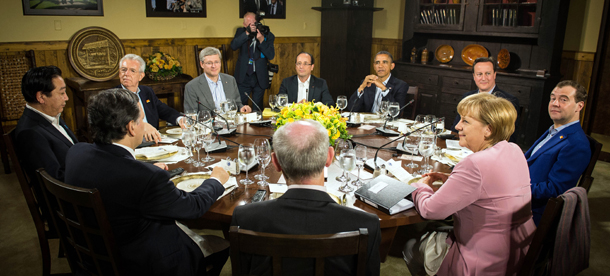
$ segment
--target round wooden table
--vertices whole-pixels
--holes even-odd
[[[240,184],[233,192],[225,196],[212,205],[208,211],[198,220],[185,222],[188,226],[199,228],[206,225],[206,222],[212,221],[220,223],[225,236],[228,237],[228,231],[231,221],[233,211],[236,206],[250,203],[256,191],[261,188],[256,184],[245,186]],[[363,202],[356,200],[354,206],[376,215],[380,218],[380,223],[382,240],[380,246],[381,261],[384,262],[392,244],[394,237],[399,226],[417,223],[424,221],[414,208],[394,215],[388,215]],[[219,138],[227,143],[228,147],[227,152],[210,153],[216,160],[205,164],[210,165],[228,157],[232,159],[237,158],[238,144],[253,143],[256,138],[265,138],[270,139],[275,129],[271,126],[264,127],[254,126],[246,123],[237,127],[237,135]],[[390,141],[391,137],[386,137],[375,134],[375,129],[367,130],[356,128],[348,128],[349,134],[353,135],[352,141],[357,144],[365,144],[368,148],[368,158],[373,158],[378,147]],[[387,160],[393,157],[397,152],[393,150],[399,142],[394,142],[379,151],[378,157]],[[205,167],[195,167],[184,162],[169,165],[170,170],[181,166],[188,172],[206,171]],[[268,183],[276,183],[282,174],[276,171],[271,164],[267,168],[265,173],[269,178]],[[430,160],[436,172],[450,172],[452,168],[439,162]],[[255,180],[254,175],[259,173],[261,167],[257,166],[249,171],[249,178]],[[238,181],[246,176],[243,172],[235,177]],[[438,146],[445,147],[444,140],[438,139]],[[269,200],[269,187],[264,187],[268,191],[264,200]],[[201,157],[205,157],[205,151],[201,149]],[[405,168],[410,174],[415,169]],[[414,162],[423,165],[424,161]]]

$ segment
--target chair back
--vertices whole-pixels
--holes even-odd
[[[121,267],[119,261],[119,257],[114,235],[111,228],[99,191],[95,189],[86,189],[65,184],[51,177],[44,169],[39,169],[38,175],[44,187],[43,191],[47,200],[56,227],[60,237],[60,241],[65,250],[72,272],[83,271],[92,275],[120,275]]]
[[[553,253],[555,245],[555,240],[558,226],[563,208],[564,202],[563,198],[558,197],[549,199],[545,210],[542,216],[533,238],[518,275],[521,276],[548,275],[553,257]]]
[[[229,231],[231,256],[232,271],[233,275],[246,275],[248,274],[241,274],[242,254],[270,256],[272,260],[273,275],[277,276],[281,275],[282,267],[282,258],[296,258],[315,259],[315,275],[324,275],[324,258],[331,257],[353,255],[357,255],[357,262],[356,275],[365,275],[367,251],[368,231],[366,228],[361,228],[357,231],[345,232],[333,234],[311,235],[297,235],[264,233],[241,229],[237,226],[231,226]]]
[[[419,103],[418,101],[419,95],[419,90],[417,86],[409,86],[409,88],[406,94],[413,95],[414,102],[411,106],[410,109],[412,110],[411,114],[406,114],[406,109],[403,114],[402,117],[409,116],[408,118],[412,120],[414,120],[417,114],[417,107]],[[408,107],[407,110],[409,109]]]
[[[228,57],[226,56],[227,52],[227,47],[224,43],[220,45],[212,45],[206,46],[202,48],[201,49],[199,45],[194,45],[195,57],[195,62],[197,70],[197,76],[199,76],[203,73],[203,69],[200,64],[199,53],[206,47],[214,47],[218,49],[221,53],[222,59],[221,57],[222,68],[221,72],[227,74],[228,74],[228,70],[227,61]]]
[[[589,163],[587,167],[583,173],[578,184],[579,187],[583,187],[588,193],[594,179],[592,176],[593,171],[602,149],[602,144],[587,134],[587,139],[589,140],[591,152],[591,158]]]
[[[53,225],[48,208],[40,187],[35,188],[40,192],[35,192],[34,185],[40,185],[35,178],[32,182],[22,168],[21,163],[17,155],[14,145],[14,129],[3,135],[5,145],[13,165],[14,170],[21,187],[22,191],[35,226],[41,251],[43,266],[43,275],[50,275],[51,263],[50,250],[48,240],[58,238],[58,236]]]

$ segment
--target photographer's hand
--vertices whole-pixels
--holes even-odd
[[[256,37],[259,42],[259,43],[263,43],[264,39],[264,37],[257,28],[256,33],[257,31],[257,35]]]

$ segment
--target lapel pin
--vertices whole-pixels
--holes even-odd
[[[563,139],[564,137],[565,136],[560,136],[560,139]]]
[[[150,103],[150,99],[148,99],[147,98],[146,103]]]

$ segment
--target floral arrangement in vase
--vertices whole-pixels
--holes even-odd
[[[169,54],[160,52],[156,52],[149,56],[146,60],[146,75],[151,79],[157,81],[165,80],[169,80],[182,73],[182,67],[180,62]]]
[[[327,129],[330,143],[333,147],[335,144],[335,140],[339,138],[344,139],[350,139],[352,136],[348,134],[346,124],[347,118],[342,118],[339,110],[335,107],[329,107],[320,102],[315,103],[311,102],[305,102],[303,103],[298,103],[287,106],[281,109],[281,110],[276,121],[275,128],[276,130],[282,126],[302,119],[310,119],[318,121]]]

